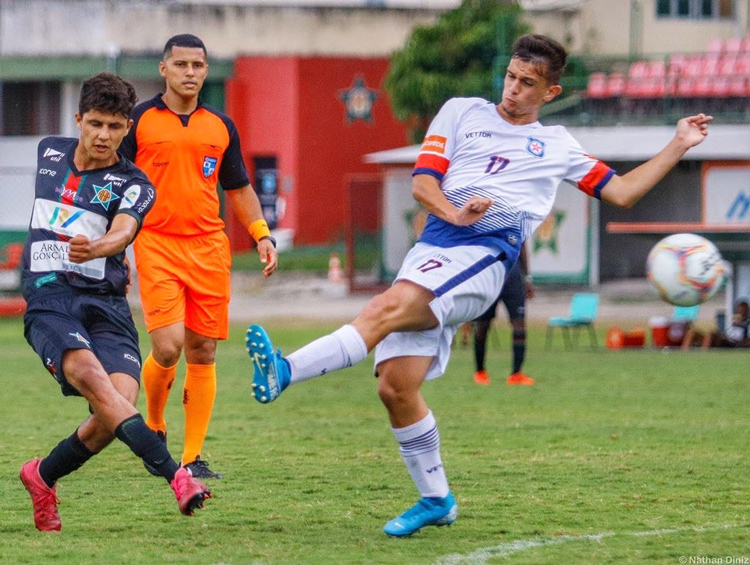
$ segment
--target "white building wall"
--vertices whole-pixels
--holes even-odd
[[[606,55],[629,55],[631,47],[631,32],[635,46],[640,53],[648,54],[705,52],[711,39],[744,36],[748,29],[750,3],[746,0],[734,0],[735,16],[730,19],[689,19],[656,17],[656,0],[584,0],[571,3],[572,8],[565,10],[528,10],[524,19],[534,28],[534,32],[549,35],[562,42],[575,54]],[[635,4],[637,8],[635,17],[632,9]]]
[[[229,58],[239,54],[266,55],[309,55],[386,56],[401,47],[415,26],[433,23],[444,10],[448,0],[437,1],[437,8],[414,9],[344,8],[240,5],[228,1],[221,5],[201,3],[197,4],[151,0],[134,0],[113,2],[98,0],[0,0],[0,55],[105,55],[116,49],[122,52],[160,52],[168,37],[180,33],[192,33],[202,38],[206,44],[210,55]]]

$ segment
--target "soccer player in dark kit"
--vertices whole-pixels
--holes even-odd
[[[155,190],[143,172],[116,152],[132,123],[130,116],[137,99],[132,85],[112,73],[102,73],[83,82],[76,119],[80,138],[47,137],[39,143],[34,205],[23,256],[22,287],[27,306],[24,322],[25,337],[66,395],[82,396],[88,401],[91,414],[70,437],[62,440],[44,459],[35,458],[23,465],[19,477],[32,498],[35,524],[40,531],[59,531],[62,523],[57,509],[56,480],[74,471],[117,438],[165,478],[173,489],[181,512],[189,516],[212,494],[206,487],[176,463],[161,440],[146,425],[136,408],[141,366],[138,337],[125,295],[129,277],[124,248],[134,239],[155,198]]]

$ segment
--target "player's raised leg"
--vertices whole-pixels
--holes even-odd
[[[408,281],[400,281],[383,293],[373,298],[353,322],[343,326],[331,334],[321,337],[286,357],[282,357],[280,349],[276,351],[267,333],[260,325],[250,325],[246,335],[247,350],[254,364],[253,395],[260,403],[272,402],[290,385],[358,364],[366,358],[368,352],[392,332],[419,330],[435,326],[437,321],[429,306],[434,297],[431,291]]]
[[[410,535],[429,525],[441,526],[453,523],[457,516],[458,508],[454,497],[450,492],[440,453],[440,438],[436,422],[419,389],[433,361],[433,357],[395,357],[378,364],[378,393],[387,410],[394,435],[399,443],[401,456],[421,496],[420,500],[415,505],[383,526],[386,534],[399,537]]]

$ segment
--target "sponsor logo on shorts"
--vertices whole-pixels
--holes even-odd
[[[51,176],[52,177],[56,176],[57,172],[56,171],[45,168],[41,168],[38,172],[39,175]]]
[[[123,358],[124,356],[124,359],[128,360],[134,363],[140,368],[141,366],[140,361],[134,356],[128,353],[124,353]]]
[[[509,234],[507,240],[508,238],[508,242],[512,245],[515,246],[518,240],[516,236],[512,234]]]
[[[445,152],[447,142],[447,138],[443,136],[433,135],[426,137],[423,143],[421,151],[429,151],[441,154],[444,154]]]
[[[45,368],[56,378],[57,370],[55,361],[48,357],[47,357],[44,364],[45,364]]]
[[[74,333],[70,332],[69,335],[74,337],[80,342],[84,344],[88,348],[90,348],[90,342],[83,337],[79,332]]]

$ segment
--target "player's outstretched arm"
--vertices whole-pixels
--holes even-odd
[[[492,203],[489,198],[472,197],[459,209],[447,200],[440,187],[440,183],[433,175],[419,174],[413,176],[412,191],[413,198],[418,202],[429,212],[443,220],[456,225],[463,226],[470,225],[481,219]]]
[[[658,154],[635,169],[622,176],[614,175],[601,191],[601,199],[608,203],[621,208],[630,208],[656,185],[676,164],[683,156],[687,150],[703,141],[708,134],[708,126],[714,117],[701,114],[681,119],[677,125],[675,135],[671,141]]]
[[[70,241],[69,260],[74,263],[82,263],[100,257],[108,257],[124,251],[128,244],[132,241],[136,234],[138,226],[137,220],[129,214],[120,213],[115,216],[108,232],[100,238],[92,241],[85,235],[76,235]]]
[[[245,229],[249,230],[250,226],[255,222],[263,219],[262,209],[258,198],[254,190],[251,185],[247,185],[239,189],[229,190],[225,192],[238,219]],[[271,275],[277,269],[278,263],[278,253],[273,243],[268,239],[263,239],[256,243],[261,262],[265,265],[263,271],[263,275],[267,277]]]

